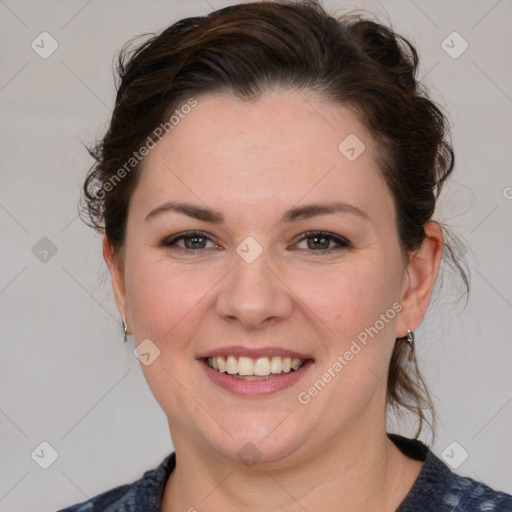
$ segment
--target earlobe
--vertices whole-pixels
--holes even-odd
[[[403,308],[397,323],[396,338],[406,337],[408,330],[413,331],[418,327],[423,319],[429,305],[441,261],[443,249],[443,237],[441,227],[435,222],[431,222],[425,225],[425,240],[419,249],[411,254],[404,276],[404,286],[401,303]]]
[[[124,270],[116,259],[114,253],[114,248],[110,243],[106,235],[104,233],[103,240],[103,256],[109,270],[115,301],[118,309],[122,318],[124,318],[126,314],[126,295],[124,279]]]

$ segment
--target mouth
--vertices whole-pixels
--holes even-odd
[[[222,349],[199,356],[197,359],[206,375],[213,384],[232,394],[242,397],[264,397],[292,387],[297,384],[314,364],[314,360],[306,355],[275,348],[252,350],[243,349],[239,347],[232,347],[228,349]]]
[[[248,381],[253,380],[266,380],[298,371],[309,359],[304,359],[278,356],[253,358],[241,356],[237,357],[233,355],[221,355],[219,356],[207,357],[203,359],[206,365],[214,371],[230,375],[235,378]]]

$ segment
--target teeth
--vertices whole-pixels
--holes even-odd
[[[282,369],[282,358],[280,357],[272,357],[271,361],[270,362],[270,369],[271,373],[281,373]]]
[[[228,356],[226,362],[226,372],[229,374],[237,374],[238,372],[238,363],[235,357],[233,356]]]
[[[253,361],[251,358],[245,357],[240,357],[238,363],[238,374],[241,375],[247,376],[254,375],[254,366]],[[218,358],[214,358],[212,359],[216,359]]]
[[[299,368],[301,364],[300,359],[291,359],[291,363],[290,364],[292,369],[295,370],[299,369]]]
[[[277,356],[271,357],[263,357],[255,359],[247,357],[237,357],[229,355],[230,356],[217,356],[207,358],[207,364],[212,368],[222,373],[227,373],[231,375],[250,376],[266,376],[273,374],[288,373],[293,370],[298,370],[304,362],[304,360],[288,357],[281,357]]]
[[[262,357],[264,358],[259,358],[257,359],[255,364],[254,365],[254,375],[259,376],[265,376],[270,375],[270,362],[268,357]]]

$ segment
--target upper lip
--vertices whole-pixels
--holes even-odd
[[[287,357],[305,360],[314,358],[309,355],[278,347],[267,347],[255,349],[253,348],[248,348],[241,346],[227,346],[225,347],[221,347],[207,351],[196,356],[199,359],[218,356],[226,356],[231,355],[237,357],[247,357],[255,359],[263,357],[271,357],[275,356],[282,357]]]

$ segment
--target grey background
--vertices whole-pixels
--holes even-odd
[[[119,320],[102,258],[100,238],[77,218],[77,202],[84,175],[91,162],[80,142],[90,143],[104,130],[114,98],[112,58],[124,42],[137,34],[159,31],[181,17],[204,14],[229,3],[211,0],[171,1],[25,1],[0,0],[1,77],[0,82],[0,147],[2,158],[0,198],[0,344],[0,510],[14,512],[51,510],[80,501],[110,488],[139,478],[143,471],[155,467],[172,448],[166,420],[147,387],[132,352],[133,342],[123,345]],[[463,312],[447,273],[444,290],[417,334],[418,353],[440,417],[434,450],[439,456],[454,440],[470,454],[457,471],[512,493],[512,347],[510,336],[512,301],[510,256],[512,252],[512,187],[510,138],[512,114],[512,70],[510,63],[512,4],[509,0],[451,1],[404,0],[380,2],[325,2],[340,9],[363,7],[385,20],[388,16],[395,28],[416,43],[421,55],[421,73],[434,96],[449,111],[458,164],[440,216],[462,236],[472,278],[471,300]],[[51,56],[43,60],[30,46],[43,30],[49,32],[60,46]],[[30,455],[45,440],[58,452],[58,457],[48,469],[42,469]],[[455,30],[469,43],[469,48],[455,60],[440,45]],[[46,236],[58,252],[44,256],[38,243]],[[410,433],[405,426],[393,430]],[[460,41],[448,44],[460,49]]]

